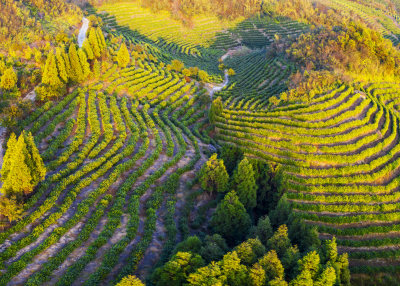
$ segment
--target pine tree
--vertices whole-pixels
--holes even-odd
[[[203,189],[211,193],[216,191],[217,192],[226,192],[228,185],[229,176],[224,165],[223,160],[217,158],[217,154],[213,154],[210,158],[202,167],[200,174],[200,182]]]
[[[1,171],[2,181],[4,182],[7,177],[12,165],[13,156],[15,152],[15,147],[17,143],[17,139],[15,134],[13,132],[10,136],[9,140],[7,142],[7,148],[5,154],[3,158],[3,162]]]
[[[6,69],[1,77],[0,86],[2,89],[7,90],[12,90],[16,85],[18,80],[17,76],[12,67],[11,67],[7,69]]]
[[[298,261],[299,269],[301,271],[309,271],[309,274],[310,272],[312,278],[313,278],[318,274],[320,266],[320,258],[319,254],[315,251],[310,251],[312,252],[307,253],[302,259]]]
[[[69,55],[65,52],[62,52],[62,54],[64,61],[67,73],[68,79],[72,78],[71,77],[71,67]]]
[[[117,53],[117,60],[119,67],[124,68],[129,64],[130,60],[130,55],[128,50],[124,42],[123,42],[120,47],[120,48]]]
[[[314,284],[314,286],[331,286],[335,285],[336,279],[336,274],[335,269],[331,266],[327,266],[321,274],[319,278]]]
[[[65,53],[61,48],[57,48],[56,51],[56,58],[57,62],[58,74],[61,79],[64,83],[67,83],[68,81],[68,69],[66,64],[65,59],[66,58]]]
[[[27,152],[24,136],[19,136],[17,143],[15,146],[14,151],[12,157],[12,161],[10,170],[7,176],[3,182],[3,188],[8,196],[16,195],[21,197],[22,193],[26,194],[30,193],[33,189],[31,173],[26,163],[26,154]]]
[[[268,240],[272,237],[273,233],[273,230],[268,216],[265,216],[265,218],[260,218],[258,221],[257,227],[255,229],[255,236],[265,245],[266,245]]]
[[[91,60],[93,60],[95,57],[91,46],[87,39],[83,42],[83,47],[82,47],[86,54],[88,59]]]
[[[271,238],[268,240],[267,245],[268,248],[276,251],[281,258],[288,248],[290,248],[291,244],[290,240],[288,236],[288,229],[286,225],[281,225]]]
[[[2,196],[4,197],[0,197],[0,214],[6,216],[11,224],[12,220],[13,221],[18,219],[22,217],[23,210],[21,205],[18,204],[15,198],[9,198]]]
[[[47,58],[42,77],[42,83],[52,87],[55,88],[59,87],[63,84],[62,83],[59,77],[58,73],[56,60],[54,55],[53,52],[50,52]]]
[[[90,64],[88,63],[86,55],[82,49],[79,49],[78,52],[79,59],[81,66],[83,74],[82,80],[79,82],[81,82],[88,78],[90,74]]]
[[[187,276],[192,273],[198,268],[204,266],[204,262],[200,255],[189,252],[177,252],[165,265],[157,269],[153,275],[152,279],[156,285],[163,286],[177,286],[184,285],[186,281]]]
[[[115,286],[145,286],[145,284],[141,282],[142,281],[135,276],[133,275],[129,275],[125,277]]]
[[[216,210],[211,219],[211,225],[217,233],[221,234],[222,236],[226,238],[228,242],[232,243],[242,241],[246,235],[249,228],[251,224],[251,220],[244,207],[238,198],[235,191],[231,191],[225,195],[224,199],[219,204]]]
[[[269,281],[277,278],[279,279],[283,279],[284,277],[284,269],[280,260],[279,259],[277,254],[275,250],[271,250],[256,263],[261,266],[265,272],[266,277],[267,281]]]
[[[84,77],[82,67],[78,55],[75,44],[71,44],[69,48],[69,57],[71,69],[70,68],[71,72],[70,77],[74,82],[80,82],[82,81]]]
[[[25,140],[27,148],[27,153],[30,155],[25,157],[29,159],[28,160],[27,164],[31,172],[32,181],[32,185],[35,186],[40,182],[44,180],[46,173],[46,168],[35,144],[34,139],[30,131],[26,136],[25,132],[22,134],[25,136]]]
[[[237,252],[237,254],[241,261],[241,263],[249,267],[256,263],[259,258],[263,256],[266,252],[266,249],[259,239],[255,238],[250,238],[240,244],[233,249]]]
[[[98,28],[97,26],[96,31],[97,37],[99,45],[101,49],[101,51],[104,51],[106,48],[106,43],[103,32],[102,31],[99,26]]]
[[[96,78],[99,78],[101,74],[101,64],[96,58],[93,63],[93,72]]]
[[[337,245],[335,236],[334,238],[333,236],[332,240],[326,240],[325,243],[325,255],[327,260],[333,263],[336,262],[338,254],[337,249]]]
[[[100,49],[101,42],[99,45],[99,43],[96,31],[94,28],[91,28],[89,32],[88,40],[92,50],[95,57],[98,58],[101,56],[101,47]]]
[[[290,282],[290,286],[308,286],[313,285],[313,280],[309,271],[305,270],[306,271],[302,271],[294,280]]]
[[[0,75],[1,75],[5,72],[6,68],[6,65],[3,59],[0,57]]]
[[[240,200],[246,209],[252,209],[256,206],[257,202],[257,186],[255,181],[254,172],[253,168],[250,162],[245,157],[239,164],[237,169],[235,171],[232,180],[232,185],[231,187],[236,189],[238,195]]]
[[[210,108],[208,116],[210,123],[215,123],[218,116],[222,114],[223,110],[223,105],[221,97],[217,97],[212,103]]]

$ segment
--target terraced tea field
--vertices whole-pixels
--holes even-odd
[[[349,254],[352,275],[399,271],[400,248],[400,146],[399,141],[400,83],[357,83],[337,84],[318,93],[310,92],[302,102],[274,105],[270,97],[278,98],[288,90],[290,77],[301,68],[288,57],[268,52],[278,39],[295,40],[300,34],[314,30],[313,26],[279,16],[271,17],[262,14],[246,19],[242,17],[223,21],[215,16],[195,16],[189,28],[165,12],[155,14],[134,2],[117,2],[88,8],[87,13],[101,18],[107,41],[104,54],[89,60],[94,73],[83,84],[71,83],[67,94],[53,101],[41,102],[29,116],[18,124],[18,130],[31,131],[47,169],[46,178],[37,187],[24,206],[24,216],[0,234],[0,285],[114,285],[127,275],[134,274],[144,281],[149,273],[168,259],[177,243],[194,234],[209,234],[208,224],[220,197],[208,194],[201,189],[196,178],[207,157],[225,143],[240,147],[248,157],[262,159],[275,167],[281,164],[285,170],[286,194],[296,214],[308,224],[315,226],[321,239],[326,240],[336,236],[339,252]],[[352,1],[342,0],[318,0],[335,8],[356,14],[398,45],[400,30],[396,17]],[[168,67],[174,58],[182,61],[186,68],[197,67],[209,73],[209,80],[201,80],[200,73],[188,75]],[[207,119],[211,100],[218,96],[222,98],[223,108],[214,125]],[[130,64],[123,69],[116,65],[122,41],[128,46]],[[221,87],[214,95],[215,87]]]
[[[145,273],[162,253],[163,246],[174,245],[177,239],[187,234],[180,214],[184,211],[191,192],[184,192],[187,183],[193,178],[205,159],[200,152],[201,143],[195,135],[197,122],[203,119],[206,111],[199,103],[199,99],[205,91],[147,62],[139,63],[143,68],[131,66],[116,73],[116,65],[109,68],[97,82],[75,90],[59,102],[48,102],[21,123],[21,127],[32,132],[48,169],[48,175],[25,206],[27,216],[0,235],[1,243],[0,257],[3,273],[0,279],[0,285],[93,285],[106,284],[134,271]],[[110,95],[116,90],[129,90],[134,97]],[[181,230],[177,229],[177,219],[181,220]]]
[[[399,179],[400,165],[398,155],[400,149],[399,138],[399,116],[398,109],[400,88],[399,84],[369,84],[361,86],[350,86],[344,85],[317,95],[312,99],[310,104],[292,104],[271,109],[253,109],[253,97],[244,97],[238,109],[236,86],[224,94],[226,108],[216,124],[218,141],[241,146],[249,156],[253,156],[284,165],[287,173],[288,187],[288,197],[298,214],[309,223],[317,226],[321,238],[330,239],[333,235],[337,237],[340,251],[349,253],[352,273],[380,271],[397,271],[397,260],[400,250],[399,223]]]
[[[280,17],[272,19],[268,17],[256,17],[248,19],[238,18],[233,21],[221,21],[215,17],[194,17],[192,27],[186,27],[176,20],[172,19],[167,12],[155,13],[141,7],[138,3],[130,2],[120,2],[116,4],[106,4],[99,7],[97,11],[90,10],[100,16],[107,25],[109,32],[118,35],[122,35],[133,43],[147,43],[156,48],[164,60],[170,60],[172,56],[181,60],[189,66],[198,66],[212,74],[219,74],[215,63],[228,50],[240,46],[247,46],[254,49],[261,49],[271,44],[277,36],[281,37],[294,36],[308,30],[308,25]]]

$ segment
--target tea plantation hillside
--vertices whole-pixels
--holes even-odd
[[[305,0],[269,1],[246,0],[172,1],[51,1],[7,1],[0,6],[18,12],[11,22],[0,21],[3,33],[15,22],[21,34],[10,47],[0,47],[0,140],[1,144],[0,235],[0,285],[222,285],[397,285],[400,278],[400,155],[399,133],[400,119],[400,21],[398,1]],[[24,37],[24,22],[36,28]],[[78,32],[85,36],[80,43]]]

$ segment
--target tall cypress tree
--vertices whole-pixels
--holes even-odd
[[[69,55],[65,52],[62,52],[62,54],[64,61],[68,77],[69,78],[71,78],[71,67]]]
[[[91,28],[89,32],[88,40],[92,49],[93,53],[96,58],[99,58],[101,55],[101,50],[97,36],[96,30],[93,28]]]
[[[31,133],[25,134],[25,132],[22,134],[24,135],[27,148],[27,153],[30,155],[25,157],[29,160],[27,160],[27,164],[31,172],[32,182],[32,186],[36,186],[39,182],[44,180],[46,173],[46,168],[35,144],[34,139]]]
[[[17,143],[15,146],[14,151],[12,157],[12,161],[10,170],[7,176],[3,182],[3,188],[8,196],[16,195],[20,197],[22,194],[29,194],[33,189],[31,173],[26,163],[27,158],[26,146],[24,136],[19,136]]]
[[[218,206],[216,210],[211,219],[211,225],[217,233],[221,234],[224,237],[232,244],[236,242],[242,241],[246,235],[251,225],[251,221],[249,216],[246,211],[243,205],[239,200],[237,196],[235,191],[231,191],[225,195],[224,199]]]
[[[199,180],[203,189],[211,193],[216,191],[217,192],[223,192],[227,191],[228,186],[229,176],[227,172],[222,159],[217,159],[217,154],[213,154],[207,162],[203,165],[199,176]]]
[[[121,68],[125,68],[129,63],[130,61],[130,57],[129,52],[124,42],[123,42],[120,47],[120,48],[117,53],[117,58],[118,64]]]
[[[17,143],[16,135],[13,133],[12,133],[7,143],[7,148],[5,154],[3,158],[3,162],[1,171],[2,181],[4,182],[7,177],[12,165],[13,156],[15,152],[15,147]]]
[[[56,60],[53,52],[50,52],[47,58],[42,77],[42,83],[55,88],[59,87],[63,84],[62,83],[59,77],[58,73]]]
[[[61,48],[57,48],[56,51],[56,56],[58,72],[59,77],[61,78],[64,83],[67,83],[68,81],[68,72],[67,66],[65,60],[65,53]]]
[[[79,81],[81,82],[88,78],[88,75],[89,77],[91,71],[90,70],[90,65],[87,60],[87,58],[85,52],[81,49],[78,50],[78,55],[82,71],[82,79]]]
[[[246,209],[251,209],[255,207],[257,203],[257,186],[255,180],[254,171],[252,166],[250,162],[245,157],[239,164],[237,169],[235,171],[232,180],[232,188],[236,189],[238,196],[241,202],[242,202]]]
[[[88,40],[85,40],[83,44],[83,49],[85,52],[87,56],[87,57],[89,60],[93,60],[95,57],[91,46]]]
[[[100,28],[101,27],[97,27],[96,31],[97,35],[97,38],[101,49],[103,52],[106,48],[106,43],[103,32],[102,31]]]
[[[70,74],[71,79],[75,82],[79,82],[83,80],[83,73],[81,64],[78,55],[75,44],[71,44],[69,48],[69,57],[71,68],[71,76]]]
[[[5,90],[11,90],[16,86],[18,79],[17,75],[11,66],[10,68],[6,69],[0,79],[0,88],[4,89]]]

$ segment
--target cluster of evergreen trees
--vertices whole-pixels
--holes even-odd
[[[66,89],[68,83],[80,83],[86,80],[89,76],[91,72],[91,64],[97,66],[97,60],[104,55],[106,48],[106,44],[104,36],[100,28],[91,27],[89,31],[88,36],[84,43],[82,48],[77,49],[76,44],[71,44],[67,51],[63,48],[57,48],[55,52],[50,52],[47,58],[42,75],[42,82],[40,86],[36,88],[36,91],[42,100],[46,98],[53,98],[65,93]]]
[[[195,236],[189,238],[177,245],[170,260],[154,272],[150,281],[151,285],[169,286],[192,285],[215,285],[260,286],[266,285],[277,286],[319,286],[350,285],[350,277],[347,254],[338,255],[336,242],[335,238],[326,241],[319,251],[313,250],[303,254],[299,250],[296,245],[292,245],[288,235],[287,225],[282,225],[273,233],[272,228],[268,229],[271,233],[266,245],[258,238],[250,238],[235,247],[227,253],[227,245],[219,235],[207,236],[204,242]]]
[[[176,246],[169,259],[165,264],[154,271],[149,281],[151,285],[246,285],[250,286],[273,285],[322,285],[328,286],[339,285],[350,285],[350,277],[347,254],[338,255],[335,238],[328,240],[322,247],[317,231],[296,217],[289,203],[283,194],[285,187],[282,169],[272,167],[258,160],[245,158],[240,150],[231,146],[222,146],[219,157],[214,153],[204,165],[199,175],[199,181],[203,189],[211,194],[225,194],[212,216],[210,222],[210,234],[205,236],[202,232],[198,236],[191,236]]]
[[[20,218],[22,214],[22,208],[23,198],[27,195],[31,193],[36,185],[45,178],[46,172],[46,168],[35,144],[31,133],[22,132],[18,139],[14,133],[12,133],[7,143],[7,149],[4,156],[1,172],[1,179],[2,183],[0,203],[0,213],[8,218],[10,222]]]
[[[45,178],[46,172],[46,168],[35,144],[32,134],[23,132],[18,138],[12,133],[7,143],[7,149],[4,156],[1,172],[1,180],[3,183],[1,191],[8,197],[15,197],[20,198],[31,193],[36,185]]]

